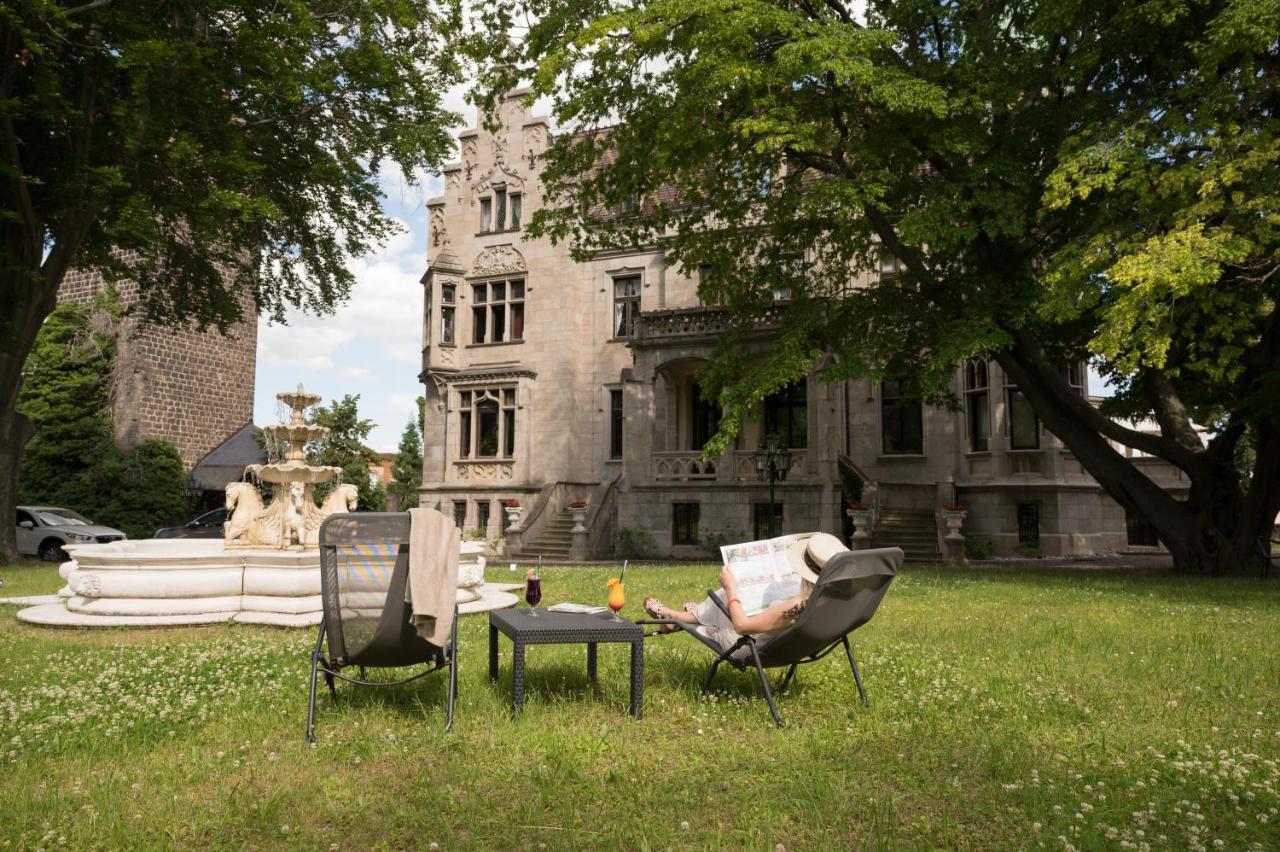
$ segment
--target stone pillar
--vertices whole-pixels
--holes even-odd
[[[571,533],[572,537],[569,556],[571,561],[585,561],[587,557],[587,539],[588,531],[585,524],[586,508],[571,508],[574,524]]]
[[[523,528],[522,524],[523,518],[523,507],[503,507],[508,520],[508,526],[504,533],[504,555],[509,556],[519,553],[522,547]]]
[[[946,527],[946,534],[942,537],[944,563],[948,565],[963,565],[967,564],[964,545],[965,540],[960,530],[963,522],[967,516],[967,511],[948,510],[944,509],[939,514]]]

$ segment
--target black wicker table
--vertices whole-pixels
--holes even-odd
[[[587,644],[587,676],[594,681],[597,673],[597,644],[602,643],[629,643],[631,647],[630,712],[635,719],[642,719],[643,687],[643,631],[640,626],[625,620],[615,622],[611,613],[591,614],[556,613],[538,608],[536,617],[527,609],[502,609],[489,612],[489,678],[496,681],[498,675],[498,633],[503,633],[513,641],[513,706],[516,712],[520,712],[524,700],[525,650],[527,646],[537,644]]]

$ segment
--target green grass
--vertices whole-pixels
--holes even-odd
[[[873,705],[864,710],[840,656],[803,669],[780,705],[789,727],[775,730],[752,677],[728,670],[707,698],[698,689],[709,655],[686,635],[647,640],[645,720],[627,718],[626,647],[601,645],[599,684],[586,681],[584,649],[540,646],[529,649],[529,698],[521,718],[510,716],[509,644],[496,686],[486,680],[487,623],[482,615],[462,620],[460,700],[454,733],[443,734],[443,678],[387,693],[343,691],[337,708],[325,697],[318,711],[319,747],[304,744],[307,660],[314,632],[230,626],[164,630],[57,631],[21,625],[10,608],[0,609],[0,848],[119,847],[504,848],[981,848],[1217,848],[1280,848],[1280,666],[1275,653],[1280,627],[1280,584],[1246,580],[1206,581],[1157,574],[909,567],[896,580],[875,620],[852,636]],[[716,569],[705,565],[629,568],[630,618],[647,592],[675,606],[714,583]],[[603,600],[605,568],[545,569],[546,600]],[[59,584],[52,566],[26,563],[0,570],[8,594],[52,593]]]

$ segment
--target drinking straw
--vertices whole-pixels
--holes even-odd
[[[622,570],[620,574],[619,581],[620,585],[624,581],[625,577],[625,573],[628,562],[627,560],[624,560],[624,564]]]

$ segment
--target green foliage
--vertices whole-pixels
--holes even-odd
[[[26,363],[18,410],[36,421],[39,430],[27,445],[21,461],[19,501],[64,506],[93,517],[103,502],[95,489],[98,464],[115,453],[109,411],[112,359],[115,353],[114,336],[93,330],[90,310],[82,305],[68,304],[56,308],[46,321]]]
[[[281,319],[288,308],[327,309],[346,295],[354,279],[345,261],[381,243],[397,226],[381,211],[378,180],[384,166],[392,164],[410,179],[442,162],[453,146],[446,128],[456,119],[442,107],[442,97],[459,73],[445,42],[460,20],[454,0],[395,0],[208,3],[66,3],[32,0],[0,7],[0,25],[7,37],[0,115],[16,152],[0,173],[10,199],[5,220],[18,233],[35,232],[37,249],[49,245],[54,269],[69,253],[77,264],[99,266],[139,281],[147,311],[157,320],[226,326],[240,317],[236,292],[254,292],[260,308]],[[41,263],[39,251],[20,259],[34,270]],[[223,281],[221,267],[234,268],[234,287]]]
[[[39,430],[23,454],[20,475],[20,501],[73,508],[98,523],[119,528],[132,538],[149,537],[156,528],[181,521],[185,516],[183,493],[186,480],[182,459],[171,442],[149,439],[126,451],[113,444],[109,400],[115,347],[112,324],[117,312],[109,296],[90,307],[68,304],[58,307],[46,321],[26,365],[18,409],[39,424]]]
[[[970,560],[984,561],[992,559],[994,555],[994,549],[993,545],[989,540],[979,539],[969,536],[965,538],[964,549],[966,558]]]
[[[121,529],[131,538],[149,538],[158,527],[176,524],[186,519],[186,508],[183,495],[186,478],[181,457],[173,443],[160,439],[149,439],[126,451],[113,450],[95,467],[91,478],[96,484],[95,492],[101,504],[92,517],[96,521]]]
[[[374,482],[368,465],[380,462],[379,455],[364,443],[375,426],[373,422],[359,417],[358,408],[359,395],[349,394],[325,407],[320,406],[313,409],[308,422],[314,425],[327,427],[330,431],[323,439],[307,447],[308,462],[313,465],[334,466],[342,469],[341,481],[356,485],[358,490],[358,509],[365,511],[381,511],[385,509],[386,487],[380,482]],[[321,500],[338,481],[334,480],[316,487],[316,497]]]
[[[652,557],[656,552],[656,544],[652,535],[643,528],[624,525],[620,525],[614,533],[614,557],[624,559],[636,559]]]
[[[422,482],[423,450],[423,407],[426,399],[418,397],[418,416],[409,422],[406,426],[398,447],[398,453],[392,468],[393,481],[387,486],[388,492],[396,495],[396,504],[400,511],[419,506],[419,497],[418,490]]]
[[[729,410],[708,452],[719,452],[767,394],[821,366],[825,380],[895,376],[932,404],[954,404],[955,364],[978,353],[991,353],[1025,390],[1040,415],[1120,501],[1140,508],[1168,541],[1192,551],[1206,541],[1243,541],[1280,510],[1280,359],[1280,217],[1280,137],[1275,0],[1152,0],[1144,3],[1037,0],[981,6],[927,0],[803,3],[774,0],[646,0],[620,5],[588,0],[488,0],[481,6],[486,28],[469,45],[485,64],[485,104],[523,77],[534,82],[527,101],[551,95],[557,122],[579,132],[559,134],[544,160],[545,207],[533,213],[528,232],[567,242],[579,259],[610,249],[661,243],[666,260],[689,274],[708,264],[716,272],[699,286],[702,303],[726,306],[733,326],[698,381]],[[1161,435],[1138,434],[1083,406],[1061,374],[1061,364],[1092,361],[1118,392],[1106,414],[1158,418]],[[1181,466],[1193,485],[1182,507],[1098,434]],[[1227,459],[1246,426],[1257,430],[1260,451],[1248,502]],[[875,275],[882,250],[902,262],[900,275]],[[1189,427],[1191,418],[1214,431],[1209,448]],[[525,17],[534,21],[521,42],[506,36]],[[784,312],[774,302],[779,290],[790,294]]]

